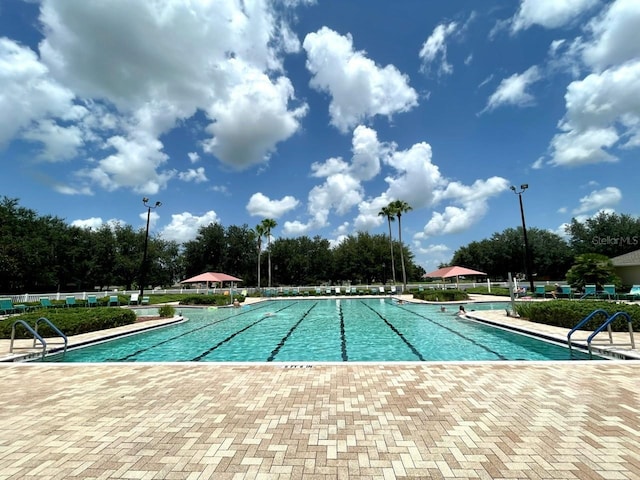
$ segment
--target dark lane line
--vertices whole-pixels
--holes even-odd
[[[449,327],[444,324],[434,320],[430,318],[408,309],[407,308],[395,303],[393,303],[394,306],[401,309],[406,312],[410,313],[426,320],[441,327],[471,343],[496,356],[501,360],[507,360],[507,358],[498,352],[491,349],[485,345],[478,342],[476,340],[466,336],[459,332]]]
[[[265,316],[260,319],[237,331],[215,345],[203,353],[192,359],[191,361],[199,361],[222,345],[231,340],[236,336],[268,318],[272,317],[270,314],[269,316]],[[290,303],[284,307],[277,310],[273,313],[277,313],[287,308],[291,307],[295,303]]]
[[[239,316],[264,307],[258,307],[242,312],[242,311],[235,315],[231,315],[228,317],[212,322],[200,327],[182,333],[178,335],[162,341],[158,343],[138,350],[118,359],[112,359],[108,358],[104,361],[111,362],[116,361],[126,361],[146,351],[153,349],[187,335],[213,326],[224,321],[237,318]]]
[[[360,302],[380,317],[394,333],[396,333],[400,338],[421,361],[425,361],[424,357],[421,354],[404,336],[400,331],[376,310],[364,302]]]
[[[342,306],[342,302],[339,305],[340,329],[341,343],[342,361],[347,362],[348,360],[346,342],[344,316]]]
[[[291,328],[285,336],[281,340],[276,347],[271,353],[267,359],[267,363],[273,361],[275,357],[284,345],[284,344],[299,325],[311,311],[319,302],[315,302],[302,316]]]

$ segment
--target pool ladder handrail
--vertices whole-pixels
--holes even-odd
[[[9,352],[12,353],[17,349],[32,349],[36,348],[36,342],[40,342],[42,346],[42,351],[41,356],[43,360],[46,355],[47,351],[47,342],[38,332],[38,327],[42,321],[45,323],[59,336],[63,339],[64,348],[63,351],[63,355],[66,353],[68,344],[68,339],[51,321],[44,317],[41,317],[35,321],[35,329],[31,327],[28,323],[23,320],[16,320],[12,325],[11,339]],[[17,325],[22,325],[27,331],[33,335],[33,343],[31,347],[14,347],[15,334]]]
[[[606,328],[607,328],[609,335],[609,345],[613,347],[613,339],[611,327],[611,323],[617,316],[622,315],[627,317],[630,335],[630,344],[621,344],[617,346],[631,346],[632,349],[635,349],[635,344],[632,325],[632,320],[626,312],[617,312],[610,316],[604,309],[596,309],[579,322],[573,329],[571,329],[567,336],[568,346],[570,350],[572,349],[571,336],[573,333],[598,314],[602,314],[606,317],[604,321],[587,339],[587,345],[590,357],[592,357],[592,342],[596,335],[600,333]]]
[[[619,311],[610,316],[607,320],[590,335],[587,340],[587,344],[589,352],[590,358],[592,355],[592,342],[595,336],[601,332],[602,332],[604,328],[608,328],[609,338],[609,345],[613,347],[613,340],[611,326],[612,321],[618,316],[622,316],[626,317],[628,323],[628,327],[630,335],[630,344],[618,344],[615,346],[629,346],[633,349],[635,349],[634,332],[633,334],[632,320],[628,313],[621,311]]]

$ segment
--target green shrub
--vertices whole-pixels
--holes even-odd
[[[458,290],[427,290],[420,292],[413,292],[413,297],[421,300],[438,302],[439,301],[460,301],[469,299],[468,293]]]
[[[619,311],[625,312],[632,318],[632,327],[634,331],[640,331],[640,306],[628,304],[586,300],[575,301],[567,300],[556,300],[545,302],[516,302],[516,311],[520,316],[533,322],[571,329],[594,310],[601,309],[607,312],[608,317]],[[628,331],[628,322],[624,316],[619,316],[611,323],[612,331],[624,332]],[[593,319],[586,323],[581,329],[593,331],[601,325],[606,318],[602,315],[596,315]]]
[[[175,314],[175,308],[171,305],[162,305],[159,309],[159,316],[162,318],[169,318],[174,316]]]
[[[102,330],[135,323],[136,317],[135,313],[128,309],[100,307],[92,308],[76,308],[39,310],[12,317],[0,323],[0,338],[11,338],[11,330],[13,323],[17,320],[23,320],[33,327],[38,318],[45,317],[50,321],[63,333],[68,336]],[[45,337],[56,335],[47,324],[41,323],[38,329],[38,333]],[[23,326],[16,326],[16,338],[32,338]]]

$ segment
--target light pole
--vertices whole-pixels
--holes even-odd
[[[510,188],[519,198],[519,203],[521,215],[523,231],[524,242],[525,252],[525,273],[529,280],[531,294],[535,294],[535,290],[533,278],[533,270],[529,248],[527,234],[524,211],[523,207],[522,194],[528,188],[528,184],[522,184],[520,187],[520,191],[517,191],[515,186],[512,185]]]
[[[149,230],[150,216],[151,210],[159,207],[163,204],[157,200],[153,206],[148,204],[149,200],[146,196],[142,200],[144,204],[148,211],[147,216],[145,238],[143,254],[143,258],[141,267],[140,278],[140,284],[139,303],[143,301],[144,287],[146,279],[147,263],[147,256],[148,244]]]

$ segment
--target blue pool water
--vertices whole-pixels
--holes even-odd
[[[587,354],[528,337],[456,317],[457,306],[448,306],[445,312],[440,312],[440,307],[422,304],[400,304],[390,299],[324,299],[320,300],[274,300],[240,308],[203,309],[185,308],[181,312],[189,320],[179,324],[86,347],[47,357],[47,361],[74,362],[112,362],[179,361],[226,362],[383,361],[550,360],[589,359]],[[504,304],[469,304],[466,311],[504,308]]]

